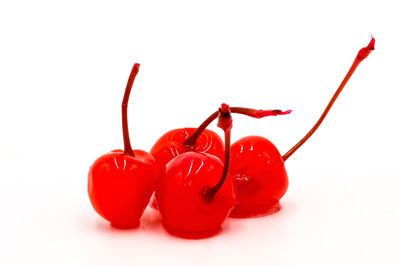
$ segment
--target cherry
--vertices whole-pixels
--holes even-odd
[[[100,216],[109,221],[113,227],[121,229],[133,228],[139,226],[140,219],[154,190],[154,184],[158,172],[158,168],[152,155],[142,150],[132,150],[129,137],[127,118],[127,106],[132,86],[139,69],[140,65],[136,63],[133,67],[126,86],[124,97],[122,103],[122,121],[124,145],[124,151],[120,150],[114,150],[98,158],[90,168],[88,176],[88,194],[93,207]]]
[[[281,156],[277,148],[268,140],[262,137],[256,136],[251,136],[240,139],[232,145],[232,158],[230,174],[232,178],[237,191],[237,202],[230,215],[232,217],[246,217],[264,215],[272,213],[280,209],[279,201],[287,191],[288,185],[288,178],[284,163],[295,151],[307,141],[320,125],[326,116],[335,101],[357,67],[370,53],[374,48],[375,40],[373,37],[368,46],[361,49],[347,74],[321,116],[317,122],[304,138],[299,141],[295,146],[288,151],[285,155]]]
[[[288,178],[282,157],[278,150],[272,142],[265,138],[260,136],[249,136],[240,139],[233,144],[231,148],[232,158],[230,173],[237,191],[237,199],[236,204],[230,215],[232,217],[246,217],[255,216],[261,214],[269,214],[278,211],[280,207],[279,201],[287,191],[288,185]]]
[[[186,145],[185,141],[196,131],[196,128],[182,128],[178,129],[175,129],[168,132],[161,136],[153,146],[150,152],[156,160],[158,164],[166,165],[170,160],[179,155],[189,151],[204,152],[211,154],[221,159],[225,158],[224,157],[224,145],[222,140],[217,133],[210,130],[206,129],[201,133],[195,144],[191,145]]]
[[[224,130],[225,134],[225,158],[224,165],[218,157],[204,152],[190,151],[177,156],[168,163],[164,173],[160,175],[156,187],[155,195],[163,220],[163,224],[166,230],[171,234],[185,238],[201,238],[208,237],[215,234],[221,229],[221,225],[224,221],[233,207],[235,199],[234,189],[232,183],[232,179],[228,177],[230,158],[230,136],[232,125],[232,121],[228,105],[223,105],[220,110],[218,126]]]

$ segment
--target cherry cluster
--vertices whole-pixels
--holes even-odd
[[[274,213],[280,209],[280,200],[288,189],[288,178],[284,162],[301,146],[307,141],[320,125],[360,62],[364,60],[374,48],[375,40],[373,37],[369,44],[359,51],[349,71],[314,127],[291,149],[283,157],[273,143],[261,136],[249,136],[241,139],[231,145],[232,112],[256,118],[289,114],[292,111],[270,110],[260,110],[238,107],[230,107],[224,103],[197,128],[183,128],[171,130],[163,135],[154,145],[149,153],[141,150],[133,150],[130,143],[127,118],[127,106],[132,86],[139,70],[139,63],[134,65],[128,80],[122,104],[122,121],[124,150],[114,150],[98,158],[90,168],[88,176],[88,191],[91,202],[97,213],[110,222],[113,227],[121,229],[136,228],[140,223],[140,219],[152,196],[154,194],[151,206],[161,213],[164,227],[170,234],[186,238],[202,238],[217,234],[227,216],[245,218]],[[205,128],[217,118],[219,126],[224,132],[224,141],[214,132]]]

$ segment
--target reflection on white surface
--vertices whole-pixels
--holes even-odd
[[[27,212],[16,221],[3,223],[3,230],[7,228],[6,237],[13,235],[12,246],[17,250],[23,251],[25,258],[33,265],[50,265],[57,259],[57,265],[67,265],[78,259],[88,265],[124,265],[128,262],[137,265],[183,265],[189,263],[202,266],[211,258],[222,265],[266,265],[318,265],[328,261],[333,265],[341,262],[354,261],[364,265],[395,265],[396,257],[390,257],[398,252],[400,233],[397,226],[400,221],[399,211],[391,203],[399,197],[395,192],[384,200],[370,197],[377,189],[376,184],[364,184],[362,189],[355,183],[342,184],[336,183],[326,184],[316,181],[308,184],[297,183],[282,202],[282,211],[266,217],[250,219],[228,219],[223,226],[223,231],[214,237],[202,240],[184,240],[171,236],[163,229],[159,213],[150,208],[146,209],[139,228],[131,230],[118,230],[111,227],[93,211],[87,199],[71,186],[66,186],[62,194],[50,193],[45,194],[52,202],[35,200],[42,213]],[[68,203],[63,201],[67,194],[71,194]],[[34,191],[22,191],[28,195],[35,194]],[[395,189],[387,188],[389,193]]]

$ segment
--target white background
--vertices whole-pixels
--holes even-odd
[[[1,1],[0,6],[0,235],[0,265],[246,265],[399,265],[400,235],[399,178],[399,93],[400,25],[398,1],[175,1]],[[248,135],[267,136],[284,153],[311,128],[341,81],[360,48],[368,44],[372,33],[376,39],[376,50],[360,65],[320,129],[286,164],[291,186],[282,201],[283,208],[278,214],[256,219],[227,219],[221,234],[209,239],[193,241],[172,237],[163,230],[157,213],[147,209],[138,230],[119,231],[112,228],[93,211],[87,195],[87,172],[90,165],[101,154],[122,146],[120,106],[127,79],[134,61],[142,64],[132,92],[129,108],[129,121],[133,148],[149,150],[158,137],[170,129],[198,125],[223,102],[235,106],[294,109],[290,116],[256,120],[234,116],[233,140]],[[214,124],[211,128],[221,133]]]

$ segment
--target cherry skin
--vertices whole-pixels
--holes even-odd
[[[205,153],[191,152],[187,152],[176,157],[167,164],[165,173],[159,177],[156,188],[155,194],[159,210],[163,218],[163,225],[168,232],[174,235],[185,238],[202,238],[212,236],[220,231],[221,225],[228,215],[234,205],[234,191],[232,183],[232,179],[228,178],[222,187],[211,201],[204,200],[203,192],[206,187],[214,186],[220,178],[223,171],[223,164],[221,160],[215,156]]]
[[[125,229],[137,227],[140,223],[140,218],[144,211],[154,190],[154,185],[158,170],[153,157],[147,152],[140,150],[134,150],[135,158],[126,154],[121,150],[115,150],[100,157],[94,162],[89,171],[88,180],[88,191],[91,203],[97,213],[105,219],[111,222],[111,225],[116,228]]]
[[[288,177],[282,157],[275,145],[264,137],[256,136],[249,136],[236,141],[231,148],[232,155],[231,160],[230,174],[237,192],[237,202],[230,216],[239,218],[270,214],[280,210],[280,205],[279,200],[283,197],[287,190],[288,186]]]
[[[203,131],[193,146],[185,145],[185,141],[195,132],[196,128],[181,128],[179,129],[175,129],[168,132],[158,139],[156,143],[153,146],[150,152],[156,160],[158,164],[165,165],[172,159],[177,156],[184,153],[191,151],[201,152],[205,152],[209,154],[214,155],[223,160],[224,156],[224,145],[222,140],[216,132],[206,129]]]

